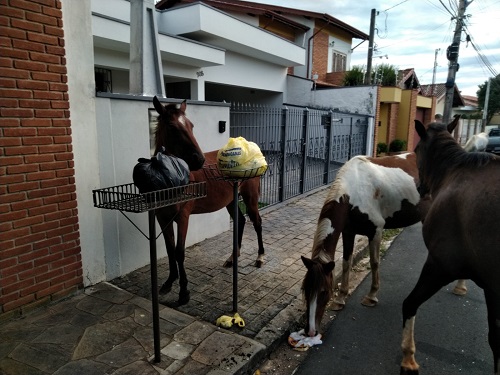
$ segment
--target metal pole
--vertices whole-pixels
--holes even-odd
[[[233,192],[234,201],[233,214],[233,311],[235,314],[238,310],[238,234],[239,230],[238,225],[238,216],[239,212],[238,201],[238,181],[233,181]]]
[[[158,364],[161,360],[159,313],[159,299],[158,292],[157,269],[156,235],[155,226],[155,210],[148,210],[149,231],[150,251],[151,286],[152,300],[153,323],[154,343],[154,361]]]
[[[459,50],[465,10],[468,4],[465,0],[460,0],[458,12],[456,19],[456,25],[452,44],[448,47],[447,56],[449,63],[448,76],[445,84],[446,90],[445,102],[443,114],[443,123],[448,124],[451,119],[451,115],[453,104],[455,81],[455,77],[459,67],[458,60]]]
[[[369,41],[368,53],[367,62],[367,69],[365,77],[365,84],[367,85],[371,84],[371,79],[372,61],[374,45],[375,24],[376,14],[376,9],[372,9],[371,12],[370,28]]]
[[[484,132],[487,124],[487,116],[489,99],[491,82],[491,78],[489,78],[487,84],[486,92],[485,97],[485,102],[484,102],[482,118],[481,131]]]

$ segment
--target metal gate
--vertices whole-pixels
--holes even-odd
[[[335,178],[337,170],[348,160],[355,155],[366,154],[367,144],[368,116],[309,108],[285,106],[281,107],[270,107],[246,104],[233,104],[230,113],[230,137],[241,136],[258,144],[267,160],[269,167],[261,182],[261,201],[263,206],[273,205],[322,186],[331,183]]]

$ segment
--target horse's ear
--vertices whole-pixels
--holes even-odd
[[[310,259],[307,258],[303,256],[301,256],[302,261],[308,270],[313,266],[314,262]]]
[[[335,262],[331,261],[323,265],[323,269],[326,275],[327,275],[332,272],[335,266]]]
[[[426,129],[424,125],[419,120],[415,120],[415,128],[418,134],[421,139],[425,139],[426,135]]]
[[[187,101],[185,100],[181,103],[180,108],[180,110],[184,112],[186,111],[187,103]]]
[[[159,115],[163,115],[164,113],[164,106],[162,105],[157,97],[158,96],[154,96],[153,101],[154,106],[156,110]]]
[[[456,116],[455,114],[453,121],[447,125],[447,129],[450,134],[451,134],[457,125],[458,125],[460,117],[461,117],[458,113]]]

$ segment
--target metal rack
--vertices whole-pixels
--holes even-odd
[[[150,246],[152,307],[153,317],[154,349],[154,362],[161,362],[159,314],[159,304],[157,270],[157,264],[155,214],[155,210],[161,208],[201,198],[206,197],[206,182],[199,182],[146,193],[140,193],[136,186],[132,183],[105,188],[93,190],[93,197],[94,207],[119,211],[149,240]],[[145,234],[124,212],[139,213],[148,212],[148,217],[149,235]]]
[[[220,170],[217,165],[208,165],[207,168],[210,174],[210,178],[228,181],[233,184],[233,249],[232,253],[233,263],[233,313],[237,313],[238,309],[238,194],[239,196],[238,190],[239,184],[245,180],[262,176],[266,170],[262,172],[261,168],[258,168],[246,170]]]

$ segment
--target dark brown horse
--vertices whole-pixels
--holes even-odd
[[[420,179],[419,191],[421,195],[431,193],[433,200],[423,224],[423,237],[428,250],[428,256],[415,287],[403,303],[403,335],[402,342],[403,358],[401,366],[401,374],[418,374],[418,365],[415,359],[414,322],[418,308],[444,286],[456,279],[471,279],[484,290],[488,314],[489,342],[494,357],[494,373],[498,374],[500,370],[500,201],[500,157],[487,153],[478,152],[468,153],[461,148],[442,124],[430,124],[427,130],[420,121],[416,121],[416,130],[421,139],[415,149]]]
[[[233,217],[233,183],[223,180],[216,167],[217,163],[217,150],[203,154],[193,134],[193,125],[186,115],[186,101],[179,106],[172,104],[163,106],[155,96],[152,102],[159,116],[155,134],[155,154],[164,147],[165,153],[176,156],[185,160],[191,170],[190,181],[197,182],[206,181],[207,197],[168,207],[158,210],[155,215],[163,231],[169,262],[169,276],[160,289],[160,294],[167,294],[171,289],[173,282],[179,278],[180,291],[178,303],[182,305],[189,301],[188,281],[184,266],[185,250],[185,243],[190,215],[214,212],[225,207]],[[248,215],[252,222],[258,237],[258,256],[256,262],[256,266],[260,267],[264,260],[264,248],[262,238],[262,223],[258,208],[258,201],[260,193],[260,176],[243,181],[239,187],[239,192],[246,206]],[[246,220],[242,212],[238,209],[238,246],[241,247],[244,226]],[[174,237],[173,222],[177,222],[177,244]],[[226,261],[224,267],[232,266],[232,254]]]
[[[307,323],[306,332],[313,337],[319,328],[327,303],[333,297],[332,310],[340,310],[344,307],[349,290],[349,280],[354,244],[356,235],[368,236],[372,282],[370,290],[361,303],[366,306],[375,306],[378,302],[377,294],[380,287],[379,267],[381,239],[383,229],[400,228],[415,224],[424,218],[430,203],[430,197],[421,199],[417,190],[418,174],[415,153],[374,158],[363,156],[358,156],[351,159],[340,169],[321,210],[314,239],[311,259],[301,257],[307,269],[302,288],[307,307]],[[333,262],[335,252],[340,235],[342,235],[343,257],[341,284],[337,295],[333,296]],[[465,294],[465,284],[463,280],[456,285],[455,294]],[[449,126],[453,129],[458,123],[458,116]]]

